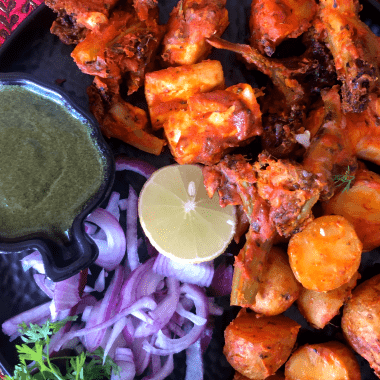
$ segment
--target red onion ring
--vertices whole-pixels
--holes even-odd
[[[128,170],[139,174],[143,176],[147,179],[150,177],[153,172],[157,170],[154,166],[146,162],[136,158],[131,158],[124,155],[118,155],[115,160],[115,167],[116,171]]]
[[[123,279],[123,267],[119,265],[116,269],[114,275],[102,301],[101,302],[99,310],[94,308],[91,313],[88,321],[85,327],[91,329],[91,327],[98,325],[103,322],[109,319],[112,311],[114,311],[116,305],[116,301],[120,291],[122,285]],[[100,344],[104,338],[105,330],[102,330],[95,333],[90,336],[86,334],[85,343],[86,348],[90,351],[94,351]]]
[[[88,216],[86,220],[97,225],[105,232],[107,239],[107,250],[99,249],[99,255],[95,263],[109,271],[114,270],[120,263],[124,257],[126,249],[126,240],[124,232],[117,219],[112,214],[105,210],[100,208],[97,208]]]
[[[174,278],[168,277],[167,280],[168,293],[167,295],[150,314],[154,321],[152,325],[141,323],[136,329],[135,333],[135,337],[146,337],[156,333],[164,327],[169,321],[176,310],[179,301],[180,291],[179,281]]]
[[[132,271],[141,265],[139,258],[138,252],[137,229],[138,213],[137,209],[138,205],[138,197],[135,191],[132,186],[129,186],[129,194],[127,200],[127,206],[126,229],[126,242],[128,262],[130,267]]]

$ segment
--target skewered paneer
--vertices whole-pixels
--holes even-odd
[[[210,165],[219,162],[221,158],[233,148],[248,144],[262,132],[261,123],[261,111],[256,99],[261,94],[261,90],[256,90],[247,84],[237,84],[224,90],[224,77],[221,64],[217,61],[203,61],[197,64],[173,67],[147,74],[145,81],[145,92],[152,124],[154,129],[163,128],[171,151],[176,161],[181,164],[199,163]]]
[[[148,73],[145,78],[145,95],[149,110],[152,127],[156,130],[162,128],[164,124],[168,119],[170,115],[175,114],[179,111],[187,109],[187,100],[195,94],[202,93],[225,88],[225,83],[223,69],[221,63],[215,60],[208,60],[192,65],[185,65],[177,67],[170,67],[166,69]]]
[[[314,0],[280,0],[275,1],[269,0],[253,0],[251,4],[251,10],[249,26],[250,26],[250,44],[264,54],[272,56],[277,46],[283,41],[288,38],[296,38],[306,31],[311,25],[313,19],[317,12],[317,6]]]
[[[211,51],[211,47],[205,40],[212,35],[221,36],[229,24],[228,19],[228,12],[225,6],[227,0],[180,0],[171,13],[167,26],[167,32],[163,41],[163,51],[162,55],[163,59],[167,64],[172,66],[181,65],[188,65],[196,63],[207,57]]]
[[[300,325],[291,319],[281,315],[257,318],[255,313],[249,313],[246,309],[242,309],[234,320],[229,325],[225,331],[225,345],[223,351],[228,361],[237,371],[251,379],[264,379],[274,374],[285,362],[289,356],[295,344]]]
[[[187,108],[169,116],[164,126],[165,135],[172,154],[176,161],[181,164],[200,163],[207,165],[216,164],[227,153],[233,148],[245,145],[249,143],[262,132],[261,123],[261,114],[254,89],[249,84],[239,84],[230,87],[225,90],[217,90],[210,92],[192,95],[187,102]]]

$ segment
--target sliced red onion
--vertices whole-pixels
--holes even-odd
[[[153,271],[164,276],[171,276],[176,278],[181,281],[207,287],[211,284],[214,274],[214,268],[213,261],[210,261],[197,264],[190,264],[182,263],[174,261],[167,257],[161,254],[157,255],[153,268]]]
[[[168,294],[150,314],[154,321],[152,325],[149,325],[145,323],[141,323],[136,329],[135,333],[135,337],[145,337],[156,333],[164,327],[169,321],[173,315],[176,310],[179,301],[180,291],[179,281],[171,277],[166,278],[168,290]]]
[[[151,257],[155,257],[159,254],[157,250],[153,246],[150,242],[148,238],[144,235],[145,244],[147,249],[148,255]]]
[[[200,339],[200,343],[202,352],[203,355],[205,353],[212,339],[213,332],[214,328],[214,324],[213,319],[211,319],[209,318],[204,330],[201,335]]]
[[[139,260],[138,250],[137,235],[137,228],[138,214],[137,210],[138,198],[137,194],[131,185],[129,188],[129,194],[127,200],[126,232],[126,242],[128,262],[131,270],[133,271],[135,269],[141,264]]]
[[[135,328],[132,321],[130,317],[126,317],[126,322],[125,327],[122,332],[124,338],[128,347],[132,346],[133,341],[134,337]]]
[[[163,380],[166,378],[173,372],[174,368],[174,364],[173,355],[168,355],[167,359],[164,365],[162,366],[160,370],[153,374],[149,376],[144,377],[143,380]]]
[[[153,172],[157,170],[154,166],[142,160],[135,158],[130,158],[121,154],[120,156],[116,157],[115,161],[115,165],[116,171],[120,171],[125,170],[132,171],[141,175],[148,179]]]
[[[76,305],[80,300],[81,272],[65,280],[55,283],[53,295],[53,301],[50,308],[52,317],[53,321],[56,319],[59,312],[69,309]]]
[[[177,305],[177,307],[176,312],[180,315],[188,319],[196,325],[200,326],[204,325],[207,321],[207,319],[199,316],[188,311],[182,306],[181,302],[180,301]]]
[[[144,312],[140,310],[138,310],[132,313],[131,314],[138,319],[139,319],[145,323],[149,324],[153,324],[153,319],[148,315]]]
[[[124,257],[126,249],[126,240],[124,232],[118,221],[114,216],[104,209],[98,208],[89,215],[86,220],[94,223],[100,227],[105,232],[107,239],[107,250],[100,246],[99,255],[95,263],[109,271],[114,270],[121,262]]]
[[[200,339],[196,341],[186,349],[186,373],[185,380],[203,380],[203,362]]]
[[[174,353],[178,353],[182,351],[199,339],[206,325],[199,326],[195,324],[188,333],[183,337],[176,339],[172,339],[163,334],[161,330],[157,334],[157,338],[155,344],[156,348],[147,341],[143,341],[143,348],[152,354],[163,355],[168,355]],[[191,284],[183,284],[180,289],[185,295],[193,300],[196,308],[197,315],[206,319],[208,318],[208,304],[207,299],[202,289],[195,285]]]
[[[169,323],[167,325],[170,331],[177,335],[179,337],[183,337],[185,334],[185,332],[181,329],[179,325],[172,321],[169,321]]]
[[[120,194],[117,192],[112,192],[110,196],[108,204],[106,208],[107,211],[111,214],[119,221],[120,221],[120,211],[119,206]]]
[[[43,263],[42,257],[39,251],[36,250],[30,254],[21,259],[21,262],[23,270],[26,271],[31,268],[35,269],[37,271],[42,274],[45,274],[45,269]]]
[[[208,304],[209,314],[216,316],[220,316],[223,314],[224,310],[224,309],[216,304],[215,301],[214,297],[208,297]]]
[[[120,310],[130,305],[137,300],[136,291],[137,285],[144,273],[152,268],[155,259],[148,259],[145,263],[141,265],[132,272],[128,277],[124,283],[121,290],[120,295],[121,300],[119,308]]]
[[[136,295],[137,299],[154,293],[164,280],[164,276],[154,273],[151,269],[147,269],[146,272],[142,274],[138,283],[136,291]]]
[[[86,221],[85,223],[84,221],[85,232],[90,235],[91,235],[95,234],[99,227],[94,224]]]
[[[217,266],[215,271],[213,279],[209,288],[210,294],[214,296],[225,296],[231,294],[232,287],[233,269],[233,265],[227,265],[224,261]]]
[[[122,334],[119,334],[113,342],[108,352],[108,356],[112,358],[114,361],[116,350],[116,349],[121,347],[125,347],[126,343],[125,339],[123,338]],[[107,343],[109,340],[112,334],[112,327],[107,327],[105,335],[103,340],[101,343],[100,347],[101,347],[105,350]]]
[[[120,348],[122,347],[116,349],[115,356],[115,363],[119,366],[121,370],[119,374],[112,373],[111,380],[133,380],[135,376],[136,372],[132,351],[128,348]]]
[[[47,320],[50,316],[50,305],[52,301],[49,301],[19,314],[5,321],[2,325],[2,330],[5,334],[10,336],[14,339],[21,335],[18,331],[19,325],[25,322],[28,326],[31,322],[34,324],[41,320],[45,319]]]
[[[35,273],[34,272],[33,277],[37,285],[49,298],[53,298],[54,290],[54,282],[48,278],[45,274]]]
[[[135,338],[132,345],[132,349],[134,356],[136,368],[136,373],[138,376],[142,374],[148,366],[151,356],[151,354],[143,349],[142,347],[143,343],[146,338]]]
[[[124,211],[127,210],[127,206],[128,202],[126,198],[122,199],[120,199],[118,203],[118,205],[120,209],[120,210]]]
[[[99,275],[95,281],[94,288],[95,291],[99,292],[103,292],[105,288],[105,278],[107,277],[107,273],[105,272],[104,267],[99,274]]]
[[[141,309],[146,308],[151,310],[157,307],[156,302],[150,297],[144,297],[139,300],[129,307],[124,309],[117,314],[113,317],[107,320],[106,321],[90,327],[86,326],[86,327],[74,333],[70,333],[66,334],[60,343],[62,345],[67,341],[71,339],[76,336],[84,336],[88,337],[89,334],[93,334],[98,332],[102,332],[106,329],[114,324],[119,320],[125,316],[130,315],[133,311]]]
[[[113,325],[112,331],[108,340],[106,346],[104,350],[103,363],[103,365],[110,349],[115,341],[121,333],[123,329],[127,322],[127,318],[123,317]]]
[[[110,284],[98,309],[94,308],[86,324],[86,328],[90,329],[94,326],[98,325],[110,318],[111,312],[115,309],[117,301],[118,296],[122,285],[123,279],[123,267],[119,265],[116,269],[114,275]],[[105,331],[103,330],[95,333],[90,336],[86,334],[85,343],[86,348],[90,351],[94,351],[100,344],[104,337]]]

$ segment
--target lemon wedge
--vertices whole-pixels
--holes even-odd
[[[236,222],[234,205],[223,208],[219,205],[219,198],[216,194],[211,200],[208,196],[203,183],[202,168],[197,165],[176,165],[165,166],[156,171],[143,186],[139,198],[138,210],[141,226],[153,246],[162,254],[177,262],[196,263],[212,260],[224,252],[234,235]]]

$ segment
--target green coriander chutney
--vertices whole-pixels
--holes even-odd
[[[0,238],[11,239],[42,234],[50,238],[63,240],[67,238],[67,232],[75,218],[85,206],[88,201],[99,189],[105,176],[105,159],[92,136],[89,125],[72,115],[65,106],[20,86],[14,85],[0,85]]]

